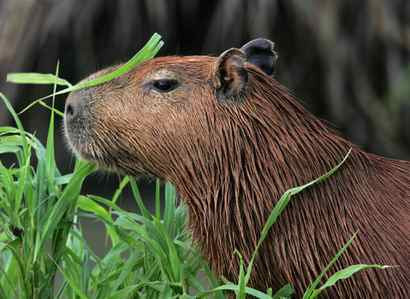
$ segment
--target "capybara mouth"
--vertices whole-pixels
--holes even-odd
[[[75,155],[77,157],[94,163],[101,169],[106,171],[141,177],[150,177],[154,175],[145,169],[143,165],[135,156],[130,154],[123,150],[109,138],[107,140],[106,136],[101,136],[95,132],[94,126],[88,121],[84,119],[68,120],[65,114],[64,121],[64,131],[67,143],[70,149]],[[123,157],[127,157],[126,161]]]
[[[114,164],[111,158],[108,157],[112,156],[108,154],[101,150],[101,146],[97,145],[92,138],[88,136],[86,137],[84,133],[77,134],[73,132],[72,128],[65,126],[65,133],[68,146],[77,158],[89,161],[95,163],[100,169],[117,172],[124,172]]]
[[[98,163],[100,162],[100,154],[98,154],[99,150],[93,143],[89,137],[87,133],[87,129],[77,123],[67,123],[66,118],[64,121],[64,130],[66,138],[67,143],[72,152],[78,157],[82,159],[87,160]]]

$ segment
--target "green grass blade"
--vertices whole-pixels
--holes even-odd
[[[11,104],[8,99],[4,96],[4,94],[0,92],[0,97],[3,101],[6,106],[6,107],[12,116],[19,130],[19,132],[22,138],[23,149],[23,153],[24,152],[27,154],[28,147],[24,128],[17,114],[13,108]]]
[[[181,279],[181,260],[180,260],[174,243],[171,239],[166,230],[162,222],[158,218],[154,218],[153,221],[156,229],[154,232],[162,238],[166,243],[166,248],[164,248],[167,253],[166,255],[169,262],[170,268],[172,275],[172,282],[179,282]],[[161,247],[161,242],[157,242]]]
[[[172,223],[175,218],[176,197],[176,192],[175,188],[171,183],[167,182],[165,185],[165,202],[163,219],[164,219],[165,226],[169,231],[172,226],[173,223]]]
[[[59,85],[71,87],[72,86],[68,81],[58,77],[58,75],[51,74],[33,73],[8,73],[7,76],[6,81],[11,83],[20,84],[38,84],[36,85],[42,84]]]
[[[28,145],[29,144],[31,148],[35,150],[38,158],[40,161],[44,155],[45,151],[44,147],[41,143],[34,135],[27,132],[25,132],[25,134],[26,138],[21,138],[20,130],[13,127],[9,127],[5,126],[4,127],[0,127],[0,139],[1,137],[2,141],[0,144],[0,148],[4,144],[8,144],[2,140],[6,140],[10,142],[10,144],[18,146],[24,146],[23,142],[26,141]]]
[[[26,297],[29,297],[30,292],[28,287],[26,283],[25,275],[29,274],[27,272],[26,274],[23,258],[19,253],[19,249],[20,245],[19,244],[20,240],[15,240],[6,246],[9,248],[12,253],[13,259],[11,264],[10,264],[8,269],[6,269],[6,272],[9,278],[18,285],[23,286],[22,291],[24,291]]]
[[[155,32],[147,43],[146,43],[142,49],[135,54],[132,58],[115,70],[109,73],[88,81],[81,82],[73,86],[70,86],[55,93],[54,96],[59,95],[86,88],[93,87],[98,85],[103,84],[116,78],[130,71],[134,68],[139,64],[152,58],[156,55],[164,44],[161,40],[161,36]],[[47,99],[54,95],[48,95],[32,102],[19,112],[20,115],[35,105],[42,102]]]
[[[112,202],[116,203],[122,193],[124,188],[126,187],[130,180],[128,176],[125,176],[121,181],[118,188],[117,189],[114,194],[113,199],[112,197]]]
[[[140,194],[138,186],[134,178],[130,178],[130,184],[133,197],[137,204],[139,209],[139,211],[142,215],[144,217],[148,219],[151,219],[152,217],[151,213],[149,211],[146,207],[144,203]]]
[[[31,169],[30,165],[31,155],[31,146],[29,143],[29,147],[28,154],[26,161],[25,160],[26,164],[21,167],[19,172],[19,179],[17,185],[14,210],[15,209],[16,213],[20,211],[21,211],[21,204],[23,200],[23,196],[25,192],[27,195],[27,188],[31,188],[30,184],[31,178]]]
[[[318,296],[320,292],[321,292],[325,289],[330,287],[337,283],[340,280],[349,278],[359,271],[361,271],[369,269],[384,269],[392,267],[390,266],[381,265],[375,264],[355,264],[357,265],[352,265],[341,270],[337,272],[328,278],[328,280],[319,288]]]
[[[0,154],[9,153],[16,153],[20,151],[22,149],[19,146],[15,145],[10,145],[3,143],[1,143],[0,146]],[[2,141],[1,138],[0,141]]]
[[[53,112],[57,115],[63,118],[64,117],[64,113],[53,107],[48,105],[44,102],[43,101],[39,101],[38,103],[49,110]],[[53,94],[56,95],[56,94],[57,93]]]
[[[58,263],[54,261],[54,262],[56,266],[59,270],[67,283],[71,288],[74,292],[76,296],[71,297],[73,298],[77,298],[77,296],[82,299],[90,299],[85,292],[81,289],[81,285],[77,282],[78,277],[78,273],[75,272],[77,271],[69,271],[75,269],[76,265],[73,264],[73,260],[66,258],[65,257],[64,262],[65,268],[61,267]]]
[[[161,203],[160,186],[160,179],[158,179],[156,180],[155,193],[155,215],[157,219],[160,219],[161,217]]]
[[[14,196],[14,187],[13,189],[14,182],[12,174],[3,164],[0,160],[0,177],[2,181],[2,186],[7,196],[7,201],[3,202],[3,204],[8,204],[9,208],[12,208]]]
[[[275,293],[272,297],[272,299],[278,299],[291,298],[294,293],[294,289],[292,285],[290,284],[286,284]]]
[[[116,292],[108,297],[108,299],[118,299],[129,298],[133,298],[134,293],[140,288],[140,286],[139,284],[135,284],[137,285],[128,286]]]
[[[54,94],[51,94],[40,98],[36,100],[31,102],[30,104],[25,107],[18,113],[19,115],[22,114],[34,106],[42,102],[47,99],[51,98],[54,96],[60,95],[68,93],[72,91],[72,88],[66,88],[64,89],[59,91]]]
[[[91,199],[87,197],[81,195],[78,199],[77,203],[77,207],[85,211],[90,212],[104,220],[107,232],[110,238],[113,245],[114,246],[116,246],[119,242],[119,237],[115,230],[111,225],[113,224],[113,221],[109,212],[103,207]]]
[[[1,291],[0,294],[1,294],[0,298],[8,298],[14,295],[16,297],[14,298],[19,298],[18,290],[16,289],[16,285],[19,285],[19,277],[17,271],[18,263],[15,259],[14,260],[12,254],[8,260],[5,264],[7,265],[0,265],[6,267],[6,270],[3,270],[1,266],[0,269],[0,274],[1,272],[0,281],[0,287]],[[4,253],[2,248],[0,251],[0,253]],[[8,273],[5,272],[10,272],[10,278]],[[8,269],[13,268],[11,271]],[[10,294],[7,297],[6,294]]]
[[[246,285],[250,278],[253,266],[253,262],[262,243],[268,235],[269,231],[272,226],[277,220],[282,213],[285,208],[288,204],[293,196],[314,185],[325,180],[332,175],[344,164],[351,152],[351,148],[341,162],[332,169],[325,174],[308,183],[304,185],[292,188],[286,191],[275,205],[275,206],[268,218],[262,230],[260,238],[254,251],[252,255],[251,259],[247,268],[246,277]]]
[[[73,173],[69,173],[71,174],[62,175],[55,178],[55,184],[58,185],[64,185],[68,183],[71,179],[73,175]]]
[[[246,287],[247,282],[245,277],[244,264],[243,258],[239,251],[235,250],[234,254],[238,255],[240,261],[239,268],[238,286],[238,290],[236,293],[236,297],[239,299],[245,299],[246,295],[245,289]]]
[[[67,210],[68,209],[75,204],[80,192],[82,184],[86,176],[87,176],[96,170],[96,166],[90,163],[82,161],[77,161],[77,162],[74,174],[57,202],[53,207],[45,224],[39,241],[36,244],[34,259],[35,260],[44,243],[46,239],[50,237],[50,233],[56,229]]]
[[[325,268],[319,275],[309,286],[305,292],[303,298],[304,299],[310,299],[315,298],[314,293],[321,280],[323,277],[327,272],[339,258],[347,249],[351,244],[358,234],[356,232],[344,245],[336,254]],[[313,295],[314,297],[311,296]]]
[[[220,286],[204,292],[197,294],[196,298],[201,298],[206,297],[214,293],[222,291],[232,291],[237,292],[239,291],[239,287],[238,285],[230,284],[226,284],[221,286]],[[258,290],[248,287],[245,288],[245,293],[259,299],[272,299],[272,297]]]
[[[49,189],[53,191],[54,185],[55,170],[56,168],[55,160],[54,139],[54,125],[55,121],[54,112],[52,109],[50,116],[49,126],[46,145],[46,151],[45,155],[46,163],[46,171],[49,184]],[[54,83],[53,90],[52,107],[54,107],[55,98],[55,94],[57,86],[57,80],[59,72],[59,62],[57,62],[55,78],[54,77],[55,82]]]
[[[5,292],[5,291],[0,283],[0,298],[6,298],[8,297]],[[18,298],[18,295],[16,290],[14,290],[15,292],[14,296],[16,297],[14,298]],[[0,271],[1,273],[1,268]]]
[[[89,80],[78,84],[72,87],[72,91],[81,89],[91,87],[105,83],[114,79],[132,70],[136,66],[141,63],[154,57],[158,52],[163,45],[160,34],[154,33],[153,35],[143,48],[139,51],[127,62],[115,70],[109,73],[96,78],[92,80]]]

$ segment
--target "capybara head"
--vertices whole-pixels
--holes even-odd
[[[65,119],[65,130],[70,145],[79,156],[96,162],[102,166],[134,175],[144,174],[158,176],[170,180],[170,172],[179,172],[186,162],[192,163],[193,158],[202,152],[201,163],[211,163],[206,159],[213,159],[212,154],[215,143],[223,136],[216,136],[225,133],[217,128],[219,122],[225,122],[231,126],[229,118],[235,117],[243,109],[253,109],[255,104],[247,100],[247,95],[256,88],[253,77],[262,77],[262,71],[269,76],[273,74],[277,56],[273,49],[273,43],[263,39],[257,39],[247,44],[241,49],[229,49],[218,58],[203,56],[157,58],[144,63],[128,73],[103,85],[76,92],[70,95],[66,102]],[[90,78],[112,71],[115,66],[93,74]]]
[[[272,77],[277,56],[273,49],[273,43],[264,39],[256,39],[241,48],[233,48],[222,53],[219,57],[199,56],[155,58],[142,64],[130,72],[105,84],[72,93],[67,100],[65,111],[65,130],[70,146],[79,156],[95,162],[104,168],[128,174],[156,176],[171,181],[188,206],[190,227],[195,240],[216,273],[232,280],[237,279],[239,267],[233,252],[237,249],[248,263],[263,227],[275,203],[287,189],[304,184],[324,174],[341,161],[348,151],[352,149],[349,158],[333,176],[296,196],[272,228],[256,257],[250,283],[259,289],[278,288],[289,282],[294,285],[297,296],[301,296],[310,283],[318,276],[335,254],[355,232],[359,231],[358,237],[334,266],[335,271],[353,264],[376,263],[399,266],[393,269],[361,272],[352,279],[340,281],[325,294],[330,298],[410,298],[410,162],[391,160],[364,152],[343,138],[303,108],[291,94]],[[113,67],[96,73],[93,77],[111,71]]]

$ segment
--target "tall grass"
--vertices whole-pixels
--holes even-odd
[[[25,131],[19,118],[6,97],[0,93],[0,97],[15,121],[17,127],[0,127],[0,154],[14,154],[16,163],[7,168],[0,161],[0,297],[29,299],[66,298],[199,298],[207,297],[223,298],[227,291],[234,292],[239,299],[251,295],[257,298],[290,298],[293,293],[292,285],[285,285],[275,293],[271,290],[257,290],[248,286],[255,257],[262,243],[286,206],[294,195],[326,179],[337,171],[348,157],[349,152],[343,161],[329,172],[308,184],[290,189],[279,199],[265,225],[249,264],[245,265],[240,252],[236,252],[240,262],[240,273],[237,282],[222,282],[216,279],[192,242],[190,234],[186,227],[186,207],[177,202],[175,188],[167,182],[164,188],[164,207],[160,201],[161,184],[157,181],[154,213],[149,212],[141,198],[137,183],[132,177],[124,177],[113,197],[108,200],[99,196],[80,194],[84,179],[96,170],[95,165],[77,160],[73,172],[62,175],[55,162],[54,137],[55,108],[42,103],[52,109],[46,147],[33,135]],[[330,276],[328,280],[319,286],[323,276],[352,242],[353,236],[305,292],[304,299],[314,299],[325,289],[361,270],[369,268],[385,268],[380,265],[353,265]],[[108,252],[101,258],[94,253],[83,233],[80,217],[91,217],[103,223],[109,243]],[[59,83],[74,88],[71,84],[58,78],[58,67],[55,75],[13,75],[12,81],[28,83],[54,83],[52,98],[59,93],[56,88]],[[131,189],[135,201],[139,209],[138,213],[127,212],[116,204],[126,187]],[[154,47],[149,51],[157,51],[159,47]]]

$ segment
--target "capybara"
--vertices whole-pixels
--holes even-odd
[[[338,171],[327,180],[306,190],[294,197],[264,242],[255,261],[250,283],[254,287],[264,291],[270,287],[275,290],[287,283],[294,284],[297,299],[351,236],[358,231],[358,237],[332,268],[331,273],[353,264],[361,263],[390,265],[395,267],[382,270],[366,270],[338,283],[322,294],[329,298],[410,298],[410,162],[390,159],[368,153],[351,143],[310,113],[280,84],[273,77],[276,58],[272,42],[264,39],[256,39],[242,47],[229,49],[217,57],[204,56],[166,57],[155,58],[140,65],[133,70],[105,84],[75,92],[67,100],[65,110],[65,132],[70,145],[78,156],[95,162],[103,168],[126,174],[158,177],[173,183],[189,209],[189,222],[193,236],[215,273],[236,282],[238,274],[238,258],[233,253],[236,248],[248,262],[259,238],[263,226],[274,205],[287,189],[306,183],[324,174],[340,162],[351,148],[351,154]],[[110,71],[116,67],[112,67],[96,73],[94,77]]]

